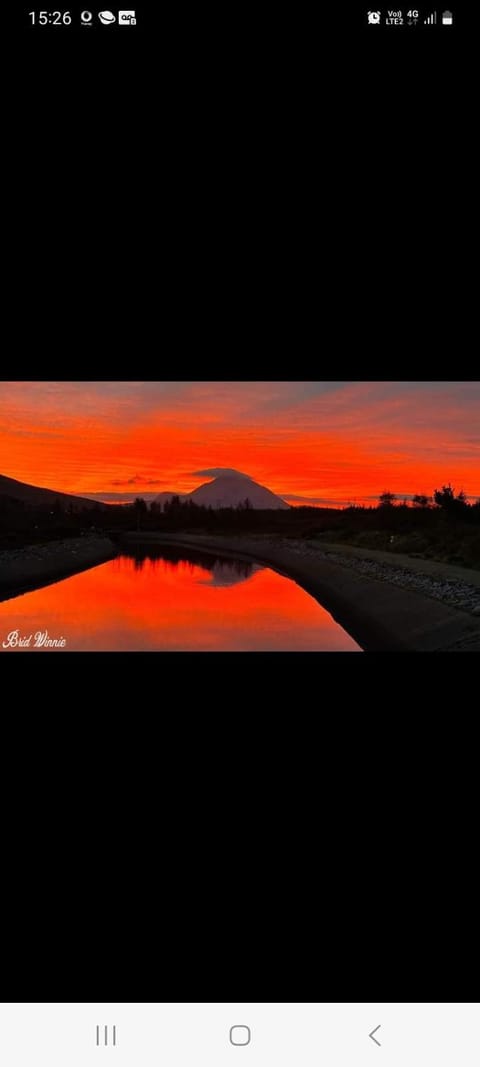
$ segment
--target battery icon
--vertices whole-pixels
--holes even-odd
[[[443,12],[442,17],[442,24],[447,25],[452,25],[453,23],[453,16],[452,12],[447,10]]]

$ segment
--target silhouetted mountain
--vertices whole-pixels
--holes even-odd
[[[76,511],[85,508],[93,509],[97,502],[93,500],[35,486],[0,475],[0,498],[5,497],[23,502],[26,506],[44,508],[58,506],[57,501],[63,510],[70,508]],[[99,503],[99,507],[103,509],[108,505]]]
[[[288,510],[289,506],[284,500],[246,475],[232,472],[218,476],[213,480],[200,486],[189,494],[184,494],[179,497],[183,501],[190,500],[200,506],[211,507],[215,509],[237,507],[247,500],[252,508],[258,510]],[[163,492],[156,497],[156,502],[162,505],[176,494]]]

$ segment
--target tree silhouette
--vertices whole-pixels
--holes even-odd
[[[425,508],[429,507],[430,499],[428,496],[420,494],[416,494],[413,498],[413,506],[421,508]]]
[[[396,497],[392,492],[385,490],[379,497],[379,507],[386,508],[392,507],[395,503]]]
[[[443,485],[441,490],[434,490],[434,500],[436,505],[441,508],[447,513],[454,514],[459,514],[465,512],[469,505],[465,494],[462,489],[455,498],[455,490],[450,483],[447,485]]]

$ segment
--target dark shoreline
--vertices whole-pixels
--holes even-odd
[[[117,555],[118,548],[109,538],[89,535],[84,537],[52,542],[30,546],[18,550],[0,552],[0,601],[4,601],[55,582],[111,559]]]

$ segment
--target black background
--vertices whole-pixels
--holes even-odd
[[[66,657],[30,657],[7,657],[5,675],[28,698],[22,711],[14,704],[4,722],[3,829],[3,1000],[174,1001],[441,1001],[477,999],[476,942],[475,764],[470,689],[475,663],[427,655],[417,668],[410,658],[363,656],[360,669],[342,657],[242,657],[240,683],[236,657],[135,657]],[[223,671],[216,692],[237,693],[238,704],[211,696],[212,678]],[[394,688],[403,697],[394,707]]]
[[[26,30],[15,21],[7,64],[11,100],[6,121],[8,198],[13,224],[7,258],[5,335],[11,337],[11,378],[329,378],[333,361],[345,378],[437,378],[444,357],[454,379],[474,376],[468,365],[472,280],[461,239],[469,192],[471,69],[465,37],[386,37],[381,49],[360,19],[337,5],[317,25],[310,14],[228,10],[149,14],[149,27],[85,30]],[[62,656],[2,659],[4,862],[3,1000],[473,1000],[479,996],[470,965],[479,934],[473,918],[475,846],[471,723],[475,680],[472,657],[352,657],[347,666],[331,657],[242,657],[242,673],[224,657],[197,657],[186,671],[170,657],[89,657]],[[240,870],[232,842],[246,841],[248,861]],[[211,679],[221,673],[226,698],[218,701]]]

